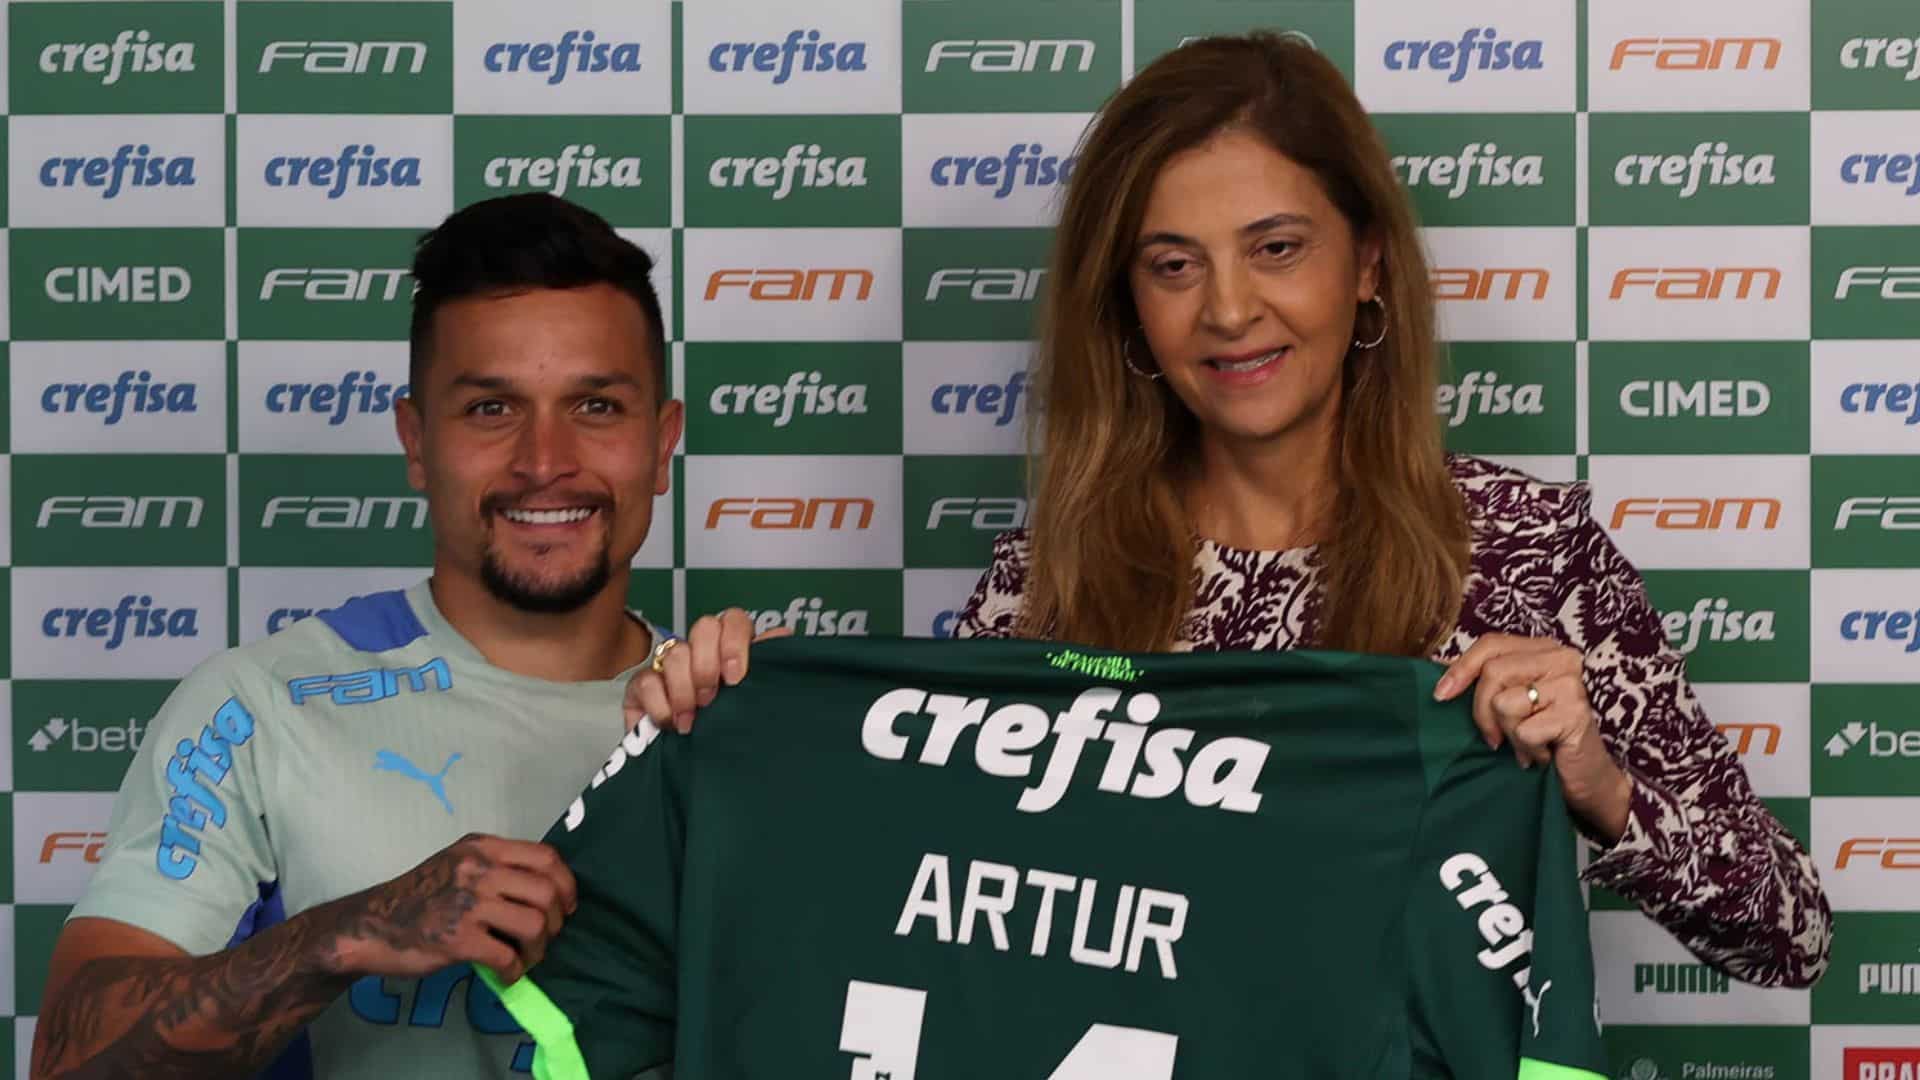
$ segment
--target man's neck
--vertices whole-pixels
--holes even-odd
[[[577,682],[609,679],[645,660],[653,646],[651,630],[626,614],[623,573],[584,606],[562,615],[523,612],[498,599],[482,583],[451,574],[435,573],[430,582],[433,599],[442,616],[492,665],[518,675],[558,682]]]

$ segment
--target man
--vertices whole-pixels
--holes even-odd
[[[653,497],[666,491],[684,412],[667,394],[662,318],[648,257],[589,212],[544,194],[471,205],[422,238],[416,256],[409,395],[396,411],[410,485],[427,494],[435,540],[432,577],[406,590],[359,597],[260,642],[215,656],[184,678],[155,718],[117,798],[102,863],[56,945],[33,1053],[32,1076],[248,1077],[278,1059],[289,1077],[496,1076],[526,1069],[532,1047],[471,970],[479,962],[510,980],[536,961],[574,903],[573,878],[548,847],[536,843],[621,737],[623,686],[669,639],[625,608],[629,563],[648,533]],[[716,664],[714,619],[704,619],[700,653]]]

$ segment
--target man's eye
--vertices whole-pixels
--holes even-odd
[[[586,399],[581,403],[580,408],[584,412],[595,415],[611,415],[620,412],[619,403],[610,398],[600,397]]]
[[[484,399],[470,404],[466,411],[468,415],[474,415],[488,417],[497,417],[506,415],[506,404],[496,399]]]

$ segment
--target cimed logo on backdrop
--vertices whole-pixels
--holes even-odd
[[[867,42],[861,41],[838,42],[825,38],[819,29],[791,30],[781,41],[721,41],[708,52],[707,63],[709,70],[720,73],[751,73],[768,75],[773,85],[784,85],[796,74],[866,71]]]

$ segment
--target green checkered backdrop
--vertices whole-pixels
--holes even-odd
[[[689,404],[685,448],[637,565],[634,602],[672,624],[733,603],[806,634],[947,634],[998,529],[1022,522],[1023,371],[1054,203],[1088,113],[1132,71],[1189,35],[1267,25],[1304,34],[1348,73],[1385,133],[1427,229],[1452,371],[1436,402],[1454,446],[1594,486],[1596,513],[1640,568],[1707,704],[1773,808],[1814,851],[1838,915],[1833,971],[1813,993],[1754,989],[1711,976],[1668,936],[1609,896],[1592,897],[1602,1007],[1620,1077],[1901,1079],[1920,1075],[1920,446],[1920,11],[1908,0],[1611,0],[1590,6],[1543,0],[822,0],[289,3],[229,2],[11,3],[7,11],[5,257],[0,262],[10,517],[0,520],[0,584],[12,607],[0,656],[13,738],[0,741],[1,909],[0,1007],[22,1076],[52,937],[96,859],[116,782],[171,682],[212,651],[256,639],[345,596],[414,580],[430,558],[423,502],[405,486],[389,413],[404,384],[410,241],[457,205],[510,191],[551,190],[595,208],[660,259],[676,392]]]

